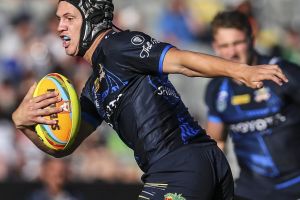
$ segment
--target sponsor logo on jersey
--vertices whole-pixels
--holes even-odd
[[[131,43],[136,46],[142,45],[145,41],[145,38],[144,37],[140,35],[138,35],[134,36],[131,40]]]
[[[153,45],[160,43],[160,42],[152,38],[151,37],[151,41],[147,41],[146,44],[143,45],[142,50],[140,53],[140,58],[145,58],[150,56],[150,52],[153,47]]]
[[[251,102],[251,96],[249,94],[245,94],[243,95],[237,95],[232,97],[231,100],[231,104],[234,105],[240,105],[247,104]]]
[[[159,86],[157,89],[157,94],[162,96],[163,95],[172,96],[176,98],[179,98],[179,96],[176,91],[175,89],[164,86]]]
[[[286,117],[280,113],[278,113],[278,114],[264,118],[242,122],[235,124],[230,125],[230,127],[229,127],[232,132],[239,133],[243,133],[243,134],[247,133],[256,132],[257,131],[262,132],[270,128],[277,126],[286,121]]]
[[[117,107],[120,100],[123,95],[124,94],[119,94],[116,99],[113,100],[109,102],[107,106],[106,107],[106,114],[108,118],[109,120],[112,115],[113,115],[114,111]]]
[[[221,91],[218,93],[217,102],[216,100],[216,105],[217,111],[222,112],[226,110],[227,106],[227,100],[229,95],[227,91]]]
[[[164,200],[185,200],[187,199],[183,197],[182,194],[173,193],[169,193],[165,195],[164,196]]]
[[[260,102],[269,100],[271,96],[270,89],[268,87],[264,87],[260,89],[255,91],[254,94],[255,95],[254,99],[257,103],[261,103]]]

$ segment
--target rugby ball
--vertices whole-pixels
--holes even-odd
[[[42,95],[48,92],[58,92],[62,100],[55,104],[50,105],[50,107],[60,107],[64,110],[62,112],[48,116],[44,116],[45,118],[58,121],[56,125],[37,124],[35,127],[37,134],[46,146],[52,149],[57,150],[62,150],[67,148],[71,145],[75,138],[77,133],[80,126],[80,119],[81,115],[79,99],[77,94],[74,88],[68,79],[62,75],[57,73],[49,73],[39,81],[33,95],[34,97]]]

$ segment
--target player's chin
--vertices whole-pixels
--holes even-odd
[[[66,48],[65,51],[65,53],[69,56],[76,56],[77,55],[77,51]]]
[[[243,60],[237,57],[233,57],[235,58],[231,58],[230,60],[236,62],[243,63]]]

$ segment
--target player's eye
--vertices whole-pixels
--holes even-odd
[[[245,40],[239,40],[234,42],[233,45],[236,46],[241,44],[245,44],[247,42],[246,38]]]
[[[228,48],[229,46],[229,44],[223,44],[219,45],[219,48]]]

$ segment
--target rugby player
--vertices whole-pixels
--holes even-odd
[[[228,61],[216,57],[188,51],[182,51],[171,45],[157,40],[142,32],[117,30],[112,23],[114,6],[111,0],[62,0],[58,2],[57,15],[59,19],[58,32],[63,41],[66,54],[73,56],[80,56],[90,63],[93,69],[93,73],[88,80],[82,92],[80,100],[82,111],[82,125],[78,136],[72,147],[65,151],[54,151],[46,148],[33,130],[33,126],[38,123],[52,124],[56,121],[46,120],[42,116],[61,111],[55,108],[48,110],[42,108],[60,100],[55,92],[32,98],[32,94],[36,86],[32,86],[23,101],[14,113],[13,118],[16,127],[29,137],[41,150],[56,157],[66,156],[73,152],[80,144],[86,138],[104,121],[110,125],[127,145],[134,150],[136,160],[139,166],[145,173],[142,178],[144,187],[140,194],[139,199],[149,199],[153,200],[170,199],[182,200],[233,199],[233,181],[231,171],[225,157],[214,141],[205,132],[191,116],[172,84],[168,79],[168,74],[181,74],[192,77],[228,76],[242,82],[246,85],[254,88],[261,87],[265,79],[273,81],[280,85],[288,80],[277,65],[264,65],[251,67],[247,65]]]
[[[282,87],[279,87],[271,81],[264,81],[264,87],[259,89],[248,88],[239,81],[228,78],[215,78],[209,83],[206,93],[206,102],[208,106],[208,115],[207,132],[217,141],[219,146],[224,150],[224,144],[227,132],[229,132],[234,144],[234,150],[241,170],[240,175],[236,182],[237,187],[235,191],[238,196],[253,200],[278,199],[300,199],[300,136],[299,132],[300,128],[300,67],[276,57],[271,57],[260,55],[254,48],[254,42],[253,33],[249,21],[245,15],[235,11],[225,11],[216,15],[212,22],[213,47],[217,55],[226,59],[250,65],[271,64],[276,64],[280,66],[290,81]],[[223,130],[226,126],[228,131]]]

